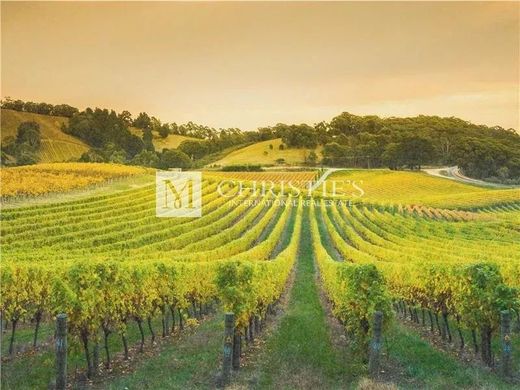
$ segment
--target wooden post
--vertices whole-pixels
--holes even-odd
[[[56,321],[56,340],[55,344],[56,354],[56,390],[66,390],[67,374],[67,314],[58,314]]]
[[[254,341],[254,327],[253,329],[254,323],[252,315],[249,319],[249,341],[252,342]]]
[[[237,326],[234,327],[233,340],[233,350],[232,365],[233,369],[238,370],[240,367],[241,344],[241,333]]]
[[[96,376],[98,375],[99,363],[99,342],[96,340],[93,351],[93,375]]]
[[[379,372],[380,357],[381,345],[382,347],[381,339],[382,323],[383,313],[379,311],[374,312],[373,329],[373,336],[372,340],[370,344],[369,357],[369,373],[372,378],[377,377]]]
[[[231,371],[233,359],[233,342],[234,320],[234,313],[225,313],[225,323],[224,346],[223,370],[222,377],[222,381],[224,385],[228,384],[230,380]]]
[[[501,311],[501,371],[504,376],[508,377],[512,377],[512,354],[511,331],[511,314],[509,310],[504,310],[506,311]]]

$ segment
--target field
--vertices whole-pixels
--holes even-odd
[[[276,165],[280,163],[276,160],[283,159],[285,164],[294,165],[304,164],[306,155],[308,155],[309,150],[305,149],[293,149],[295,148],[280,150],[279,148],[282,143],[282,139],[274,139],[272,140],[259,142],[249,146],[233,151],[223,158],[211,164],[221,166],[247,164],[253,165],[257,164],[266,165]],[[315,151],[319,154],[320,148]]]
[[[421,172],[406,172],[381,169],[382,170],[346,170],[337,172],[329,177],[327,189],[331,192],[333,181],[338,181],[337,187],[337,195],[341,194],[353,200],[360,199],[364,202],[372,202],[382,204],[421,205],[439,208],[468,209],[501,203],[517,202],[520,197],[520,188],[510,189],[496,189],[465,184],[455,181],[432,176]],[[362,192],[354,187],[354,183],[364,191]]]
[[[39,157],[41,163],[60,162],[78,159],[81,155],[89,149],[88,145],[76,138],[62,132],[61,128],[62,124],[67,123],[67,118],[52,116],[2,109],[1,112],[1,119],[2,139],[8,136],[16,136],[18,125],[25,121],[34,121],[39,124],[42,137],[42,144]]]
[[[241,348],[243,367],[231,375],[235,388],[369,388],[386,385],[390,388],[518,388],[520,377],[520,335],[516,333],[520,274],[520,193],[512,191],[484,189],[418,173],[373,170],[338,172],[327,179],[328,195],[290,196],[278,187],[264,195],[251,187],[239,193],[232,181],[316,180],[318,172],[203,173],[202,218],[156,218],[154,176],[131,188],[107,187],[104,192],[64,201],[51,198],[45,203],[2,210],[2,318],[4,322],[2,386],[7,389],[46,388],[54,376],[53,328],[55,314],[62,312],[68,315],[69,335],[68,380],[75,386],[99,388],[216,388],[222,362],[223,312],[235,313],[234,347]],[[499,326],[501,310],[507,309],[513,314],[511,379],[503,379]],[[384,341],[380,365],[375,373],[368,366],[375,311],[382,312]],[[364,193],[353,205],[342,201],[350,194],[348,187],[339,199],[329,197],[333,179],[357,180]],[[69,178],[66,172],[51,166],[49,170],[69,183],[81,182],[81,173]],[[95,165],[76,165],[77,171],[87,175]]]
[[[192,140],[198,141],[198,139],[191,137],[174,134],[170,134],[165,138],[160,137],[158,133],[154,131],[152,134],[153,138],[152,140],[153,144],[157,151],[161,151],[165,148],[169,149],[176,148],[184,141],[188,140]],[[142,130],[137,128],[131,127],[130,130],[133,134],[137,135],[142,138]]]
[[[1,191],[1,195],[3,199],[8,200],[21,196],[34,196],[52,193],[60,193],[83,188],[106,182],[112,180],[146,173],[146,169],[138,167],[110,164],[66,163],[53,163],[9,168],[5,168],[0,171]]]

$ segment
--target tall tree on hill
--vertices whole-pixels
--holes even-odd
[[[125,110],[118,115],[118,116],[120,120],[124,122],[127,126],[131,126],[133,123],[132,115],[129,111]]]
[[[133,123],[134,127],[135,127],[142,129],[149,129],[151,126],[151,118],[145,112],[141,112],[138,116],[134,121]]]
[[[144,148],[149,151],[155,151],[155,148],[153,144],[153,137],[152,133],[150,129],[144,129],[143,132],[143,138]]]
[[[159,127],[158,132],[161,138],[167,138],[170,133],[170,127],[168,123],[164,123]]]
[[[41,137],[40,128],[39,124],[33,121],[26,121],[28,122],[23,122],[18,126],[16,139],[16,143],[20,145],[21,144],[26,143],[32,148],[36,150],[40,148],[41,144]]]

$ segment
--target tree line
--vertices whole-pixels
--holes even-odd
[[[513,130],[495,126],[478,125],[455,117],[420,116],[404,118],[393,117],[383,118],[374,115],[360,116],[344,112],[336,116],[329,122],[320,122],[313,125],[305,124],[277,124],[273,126],[259,128],[255,131],[243,131],[237,128],[214,128],[190,122],[183,124],[161,122],[158,118],[141,111],[135,118],[129,111],[116,112],[108,109],[88,108],[82,111],[67,105],[52,105],[8,99],[2,101],[2,108],[12,109],[49,115],[69,116],[69,124],[62,130],[83,140],[92,148],[80,158],[84,161],[98,161],[136,164],[163,168],[200,166],[210,156],[230,148],[278,138],[282,139],[284,147],[306,149],[312,151],[319,145],[323,146],[320,158],[314,153],[307,163],[343,167],[407,169],[419,169],[425,165],[457,165],[469,176],[482,179],[510,183],[520,182],[520,135]],[[183,141],[176,149],[156,151],[153,142],[154,135],[165,138],[172,134],[187,136],[195,139]],[[131,127],[140,129],[140,133],[130,132]]]

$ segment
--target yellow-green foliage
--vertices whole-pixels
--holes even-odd
[[[0,171],[1,189],[1,196],[5,198],[13,197],[23,195],[28,195],[35,196],[49,193],[64,192],[85,187],[90,185],[97,184],[113,179],[125,177],[144,173],[148,171],[143,168],[113,164],[91,163],[54,163],[50,164],[39,164],[28,166],[5,168]]]
[[[309,155],[310,150],[306,149],[297,149],[293,148],[289,149],[285,146],[283,150],[278,149],[282,143],[282,139],[274,139],[271,140],[259,142],[234,151],[212,164],[222,166],[247,164],[254,165],[260,164],[263,165],[276,165],[278,159],[283,159],[287,164],[298,165],[305,163],[305,157]],[[315,150],[320,159],[320,155],[321,147]]]
[[[337,172],[330,176],[327,183],[328,192],[332,191],[332,181],[345,181],[344,185],[337,182],[337,194],[343,194],[354,201],[373,202],[385,204],[422,205],[445,208],[456,208],[460,207],[467,208],[520,201],[520,189],[497,189],[485,188],[461,183],[451,180],[432,176],[422,172],[410,172],[385,170],[353,170]],[[357,187],[361,188],[363,192],[354,186],[354,182]]]

